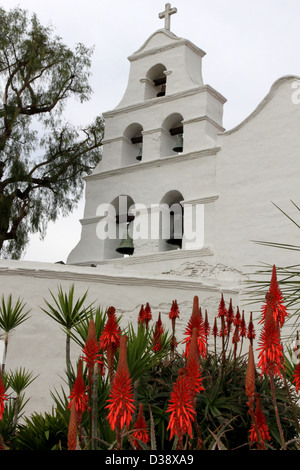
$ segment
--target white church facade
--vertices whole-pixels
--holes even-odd
[[[165,21],[164,27],[153,33],[137,51],[130,56],[130,74],[124,96],[116,108],[104,113],[105,131],[102,160],[86,180],[85,207],[80,242],[70,251],[66,265],[0,260],[1,292],[8,294],[17,291],[31,310],[31,319],[17,330],[12,338],[7,360],[10,367],[21,366],[30,368],[39,378],[32,384],[30,393],[33,397],[29,404],[33,410],[44,409],[49,405],[49,389],[55,388],[64,369],[64,334],[41,310],[45,299],[50,300],[49,289],[54,293],[60,284],[66,291],[72,283],[78,296],[89,290],[89,299],[105,308],[114,304],[118,314],[123,314],[124,323],[136,321],[140,305],[149,302],[155,319],[160,311],[166,323],[172,301],[176,298],[181,314],[179,324],[183,330],[190,315],[194,295],[198,295],[201,306],[214,318],[222,293],[227,303],[231,297],[234,305],[242,305],[244,287],[252,266],[261,263],[282,265],[297,264],[293,252],[264,247],[254,241],[263,241],[296,244],[298,232],[276,206],[291,213],[293,209],[291,202],[300,203],[299,177],[300,173],[300,78],[292,75],[279,78],[271,87],[269,93],[247,118],[232,130],[223,129],[223,108],[226,101],[222,94],[203,82],[202,65],[205,54],[199,47],[171,32],[170,16],[177,11],[166,3],[166,10],[160,15]]]
[[[284,76],[273,84],[268,95],[240,125],[228,131],[223,128],[223,107],[226,101],[222,94],[203,82],[202,63],[205,52],[189,41],[178,37],[170,31],[170,17],[177,10],[166,3],[166,10],[159,16],[165,19],[165,27],[157,31],[129,58],[130,70],[127,88],[121,101],[115,109],[105,113],[105,135],[103,143],[103,159],[91,175],[86,178],[86,201],[80,241],[68,257],[67,264],[128,272],[160,274],[164,272],[181,273],[187,266],[201,277],[218,266],[225,272],[228,280],[243,279],[249,265],[264,263],[293,263],[293,256],[257,245],[255,241],[295,243],[297,233],[294,227],[289,225],[276,205],[289,212],[294,209],[289,201],[299,202],[299,142],[298,124],[300,115],[299,92],[300,82],[297,76]],[[118,252],[123,237],[127,236],[126,225],[133,240],[127,240],[128,256]],[[174,227],[181,232],[178,237],[174,236]]]

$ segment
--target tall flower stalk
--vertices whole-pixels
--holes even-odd
[[[142,443],[147,444],[150,438],[148,429],[143,410],[143,405],[141,402],[139,405],[139,412],[136,421],[134,425],[132,434],[133,442],[137,449],[141,450],[141,445],[139,441],[144,442]]]
[[[73,401],[71,407],[71,408],[68,431],[68,438],[67,440],[68,450],[76,450],[77,446],[78,432],[78,414],[76,409],[76,405],[75,401]]]
[[[204,390],[199,362],[198,332],[198,328],[194,327],[192,331],[189,351],[186,366],[179,370],[177,380],[173,385],[173,389],[170,396],[167,412],[170,413],[168,428],[166,429],[170,431],[170,441],[175,435],[178,439],[178,449],[183,449],[183,438],[186,433],[192,439],[193,435],[192,430],[192,425],[194,421],[197,428],[196,417],[196,394]]]
[[[144,311],[144,322],[147,329],[149,325],[149,323],[152,319],[152,315],[151,308],[148,302],[147,301]]]
[[[179,318],[179,310],[177,302],[177,300],[173,300],[172,303],[172,305],[169,314],[169,319],[171,320],[172,328],[171,348],[171,358],[174,358],[174,355],[176,346],[175,327],[176,323],[176,319]]]
[[[4,419],[3,418],[4,411],[5,405],[5,401],[9,400],[8,399],[8,398],[5,392],[6,392],[6,390],[2,376],[1,371],[0,374],[0,420]]]
[[[121,433],[124,428],[130,425],[135,408],[133,396],[132,382],[129,371],[127,361],[127,345],[128,339],[126,335],[122,335],[120,339],[120,349],[117,370],[112,384],[107,406],[109,413],[107,417],[112,430],[116,432],[118,449],[121,449]]]
[[[90,438],[93,448],[96,448],[97,434],[97,404],[98,378],[99,370],[102,376],[105,374],[105,369],[101,352],[100,345],[97,339],[95,324],[93,319],[90,319],[88,333],[85,345],[83,349],[83,359],[86,363],[88,371],[88,386],[89,406],[91,411],[90,416]]]
[[[161,341],[161,337],[164,331],[164,330],[161,319],[161,313],[159,313],[158,320],[156,321],[154,333],[153,338],[153,343],[152,350],[156,352],[161,351],[162,347]]]
[[[255,366],[253,348],[252,344],[250,344],[249,347],[248,359],[246,372],[245,391],[248,398],[247,404],[249,408],[249,412],[252,421],[252,425],[250,431],[250,440],[257,443],[257,447],[262,450],[266,450],[264,440],[267,436],[269,441],[269,434],[267,435],[268,427],[267,429],[267,424],[262,414],[259,398],[256,399],[256,411],[255,408],[255,395],[256,397],[255,388]],[[265,431],[262,436],[261,431]]]
[[[80,424],[83,412],[87,409],[88,405],[88,397],[84,380],[83,375],[82,362],[81,358],[78,365],[77,374],[71,393],[69,397],[70,401],[68,407],[71,408],[74,401],[76,409],[78,415],[78,421]]]
[[[185,370],[180,370],[178,376],[177,380],[173,385],[173,389],[170,396],[169,405],[166,411],[170,413],[169,422],[167,429],[171,433],[169,438],[171,441],[175,435],[178,439],[178,449],[183,450],[183,438],[186,433],[192,439],[193,436],[192,431],[192,424],[196,418],[196,413],[193,402],[193,399],[190,388],[190,384]]]
[[[81,424],[82,416],[85,410],[88,409],[88,404],[89,400],[83,376],[82,359],[80,359],[78,364],[77,375],[75,379],[71,393],[69,397],[70,400],[67,408],[71,409],[71,416],[72,414],[72,409],[75,405],[76,414],[73,410],[73,415],[72,420],[70,416],[70,423],[72,421],[72,425],[73,433],[74,434],[74,421],[76,415],[76,427],[80,435],[82,441]]]
[[[108,319],[101,334],[100,339],[100,346],[103,351],[106,351],[107,356],[108,374],[111,383],[113,382],[114,374],[114,361],[115,355],[120,345],[121,330],[118,324],[115,312],[115,308],[111,306],[108,308],[107,313]]]
[[[278,429],[281,438],[283,449],[286,450],[286,445],[279,415],[275,391],[274,381],[274,377],[278,376],[282,379],[282,373],[284,368],[283,359],[284,358],[280,335],[280,326],[281,328],[287,315],[286,310],[282,302],[281,293],[279,289],[276,277],[276,269],[273,265],[272,277],[269,290],[266,295],[266,301],[262,309],[262,317],[261,322],[263,326],[259,342],[258,366],[261,370],[261,374],[269,377],[272,397]]]
[[[269,428],[261,407],[260,397],[258,393],[256,393],[256,404],[254,416],[254,420],[251,427],[250,432],[250,440],[257,443],[258,449],[262,450],[266,450],[265,442],[270,440]]]
[[[188,357],[189,353],[193,329],[196,328],[198,334],[197,339],[198,348],[200,357],[205,358],[207,350],[206,345],[207,347],[207,338],[205,332],[204,324],[199,305],[199,301],[198,296],[194,296],[193,303],[193,307],[192,314],[188,323],[186,330],[184,334],[186,337],[183,341],[186,347],[184,354],[185,357]]]
[[[225,304],[224,298],[222,293],[221,300],[219,306],[218,316],[221,320],[221,327],[220,334],[222,341],[222,347],[223,367],[225,363],[225,347],[226,327],[227,327],[226,322],[227,315],[228,313]]]

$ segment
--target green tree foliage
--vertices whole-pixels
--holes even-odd
[[[101,158],[101,141],[103,133],[103,118],[99,115],[92,124],[80,129],[63,120],[62,115],[68,99],[76,98],[83,102],[89,99],[92,91],[88,82],[90,71],[92,50],[79,43],[73,51],[62,42],[61,38],[54,35],[52,28],[42,26],[35,14],[29,18],[28,12],[19,8],[13,9],[7,12],[0,7],[0,250],[2,257],[19,258],[28,242],[28,234],[38,232],[44,237],[48,221],[55,221],[59,215],[66,215],[74,208],[81,196],[83,187],[83,177],[91,172]]]

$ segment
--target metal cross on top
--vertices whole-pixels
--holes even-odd
[[[171,8],[171,4],[170,3],[166,3],[168,4],[165,4],[165,11],[158,14],[159,18],[161,19],[165,18],[165,29],[170,31],[170,16],[176,13],[177,13],[177,8]]]

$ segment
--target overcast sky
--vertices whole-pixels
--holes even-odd
[[[173,6],[179,11],[171,17],[171,31],[177,35],[188,39],[206,52],[203,62],[203,77],[205,84],[209,84],[227,98],[224,108],[224,127],[228,130],[243,121],[256,107],[269,91],[275,80],[286,75],[300,75],[300,0],[213,0],[174,0]],[[18,6],[36,14],[43,25],[52,24],[57,34],[72,48],[79,42],[95,47],[90,82],[94,92],[91,101],[82,105],[78,103],[68,110],[67,118],[76,125],[90,123],[96,116],[117,106],[124,94],[128,82],[129,64],[127,57],[137,50],[153,32],[163,27],[164,22],[158,18],[158,13],[164,10],[166,1],[162,0],[69,0],[0,0],[0,5],[7,10]],[[53,262],[66,259],[69,253],[79,240],[81,229],[79,219],[83,217],[84,198],[76,210],[67,218],[49,225],[47,235],[43,243],[38,236],[33,236],[24,259],[28,260]]]

